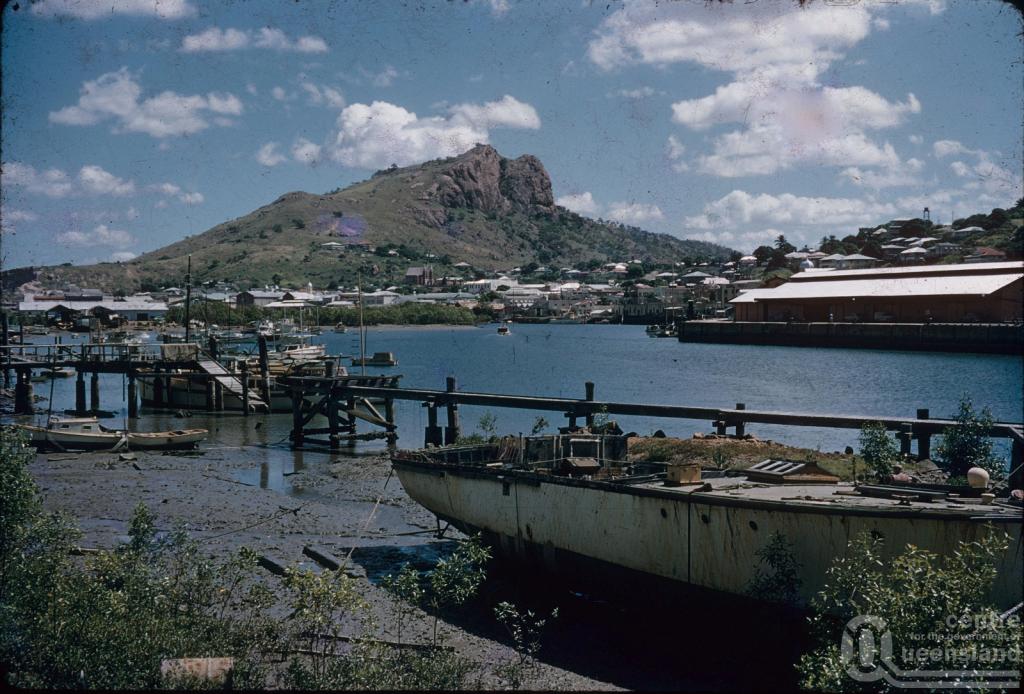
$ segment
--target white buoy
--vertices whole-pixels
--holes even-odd
[[[990,478],[989,473],[984,469],[980,467],[972,467],[966,473],[968,484],[971,488],[980,489],[985,489],[988,487]]]

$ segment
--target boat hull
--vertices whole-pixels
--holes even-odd
[[[956,519],[917,512],[871,513],[758,502],[749,500],[625,487],[621,489],[574,480],[544,481],[541,475],[505,475],[395,460],[394,467],[408,495],[430,511],[467,532],[482,532],[500,553],[536,564],[560,575],[571,575],[583,563],[639,574],[664,582],[742,595],[748,591],[760,561],[757,554],[777,531],[786,537],[801,568],[800,598],[807,600],[824,587],[826,573],[835,558],[846,555],[849,542],[863,532],[879,533],[885,539],[884,550],[891,557],[902,553],[908,544],[949,556],[959,541],[978,541],[987,530],[986,523],[966,517]],[[994,594],[997,605],[1009,607],[1022,600],[1022,555],[1020,515],[992,523],[1011,536],[1009,548],[1001,559]]]
[[[72,450],[108,450],[124,448],[135,450],[154,449],[176,449],[193,448],[207,437],[208,431],[204,429],[192,429],[163,432],[136,432],[110,431],[81,432],[71,431],[58,431],[41,427],[22,425],[21,428],[29,433],[31,443],[36,447]]]

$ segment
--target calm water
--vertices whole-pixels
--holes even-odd
[[[918,407],[929,408],[934,418],[953,415],[960,397],[967,393],[977,405],[989,406],[997,420],[1022,421],[1022,360],[1015,356],[681,343],[675,340],[647,338],[643,326],[587,325],[514,325],[510,336],[499,336],[493,323],[482,327],[369,328],[367,351],[392,351],[400,362],[394,369],[367,368],[367,373],[402,374],[403,386],[443,389],[447,375],[456,376],[460,390],[486,392],[583,398],[585,381],[596,383],[596,399],[731,408],[739,401],[754,409],[861,415],[914,416]],[[187,420],[189,426],[208,426],[214,432],[210,444],[229,446],[282,443],[289,431],[289,414],[243,418],[234,414],[213,415],[197,412]],[[823,450],[838,450],[856,443],[857,431],[752,425],[746,430],[760,437]],[[686,438],[696,431],[712,431],[710,422],[621,417],[617,419],[624,430],[647,434],[659,429]],[[499,433],[528,433],[540,414],[549,422],[548,432],[567,423],[562,415],[494,408]],[[421,446],[427,414],[419,404],[398,402],[396,409],[401,447]],[[122,376],[101,376],[101,408],[126,414]],[[332,355],[358,353],[357,332],[327,333],[318,337]],[[74,406],[74,378],[54,382],[54,411]],[[139,430],[183,426],[182,420],[161,413],[139,420]],[[464,406],[460,410],[464,432],[472,433],[486,409]],[[49,396],[50,383],[35,383],[35,394]],[[360,444],[360,451],[379,450],[383,443]],[[306,460],[323,454],[306,453]]]

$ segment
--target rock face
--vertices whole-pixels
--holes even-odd
[[[490,145],[477,145],[473,149],[450,162],[439,176],[436,183],[426,196],[447,207],[476,209],[484,212],[501,214],[515,210],[525,212],[553,212],[555,208],[550,178],[540,161],[535,156],[525,155],[512,161],[502,157]]]

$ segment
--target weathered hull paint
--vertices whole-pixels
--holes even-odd
[[[864,531],[882,534],[889,557],[901,553],[909,544],[944,555],[953,552],[957,542],[979,540],[989,524],[971,519],[897,513],[798,508],[791,505],[744,504],[741,499],[678,492],[637,494],[633,488],[601,488],[499,474],[467,474],[395,461],[395,470],[408,494],[427,509],[466,531],[482,531],[502,553],[543,562],[548,570],[560,571],[559,559],[569,553],[643,574],[728,593],[745,594],[759,562],[757,553],[777,530],[787,538],[801,567],[801,596],[805,601],[823,588],[827,570],[835,558],[845,555],[849,541]],[[1001,560],[994,597],[998,605],[1009,607],[1021,601],[1023,560],[1020,515],[993,525],[1011,536],[1010,545]]]

